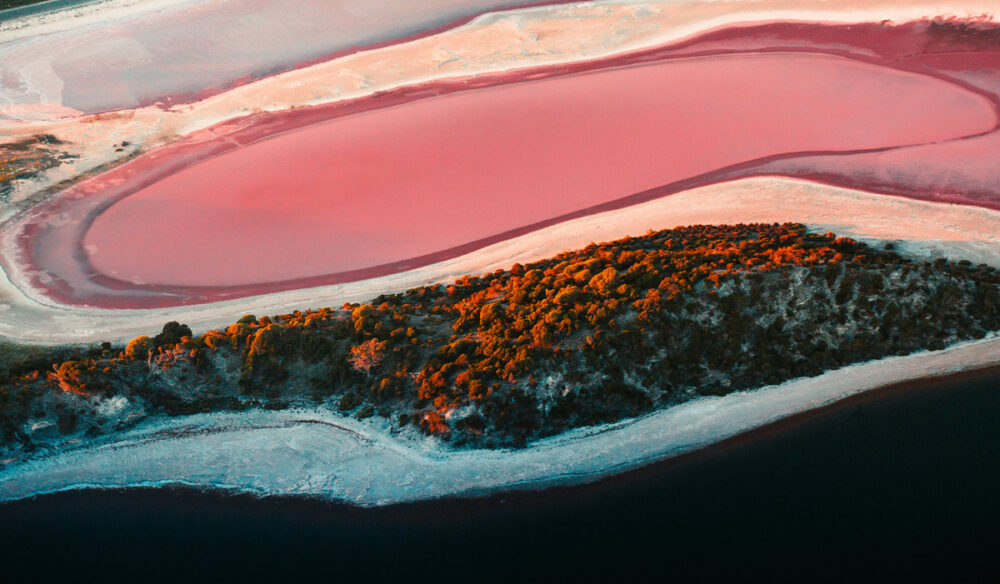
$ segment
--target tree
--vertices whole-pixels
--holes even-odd
[[[582,294],[582,290],[576,286],[569,286],[564,288],[563,288],[555,295],[554,300],[557,304],[568,306],[571,306],[579,300]]]
[[[67,361],[58,365],[52,364],[53,371],[48,374],[49,379],[56,381],[61,390],[68,393],[72,393],[80,395],[87,395],[86,384],[82,382],[81,377],[83,373],[83,364],[77,361]]]
[[[145,335],[141,335],[131,340],[126,346],[124,351],[125,357],[131,360],[146,360],[153,345],[152,339]]]
[[[348,361],[355,370],[363,373],[369,378],[371,374],[371,370],[379,365],[384,357],[385,342],[380,342],[376,339],[372,338],[358,345],[351,347]]]
[[[588,285],[592,290],[601,295],[606,296],[610,296],[613,292],[619,281],[617,269],[609,267],[591,278]]]
[[[165,323],[161,333],[155,336],[153,344],[156,347],[162,347],[179,343],[183,337],[192,337],[192,330],[186,324],[181,324],[175,321]]]

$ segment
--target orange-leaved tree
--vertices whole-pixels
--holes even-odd
[[[370,376],[371,370],[379,365],[383,359],[386,342],[380,342],[377,338],[372,338],[360,344],[352,347],[351,347],[348,361],[354,369],[365,374],[366,376]]]

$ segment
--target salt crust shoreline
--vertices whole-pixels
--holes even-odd
[[[138,16],[191,3],[196,0],[92,0],[52,10],[47,10],[23,16],[0,21],[0,43],[26,37],[52,33],[64,30]],[[34,5],[23,8],[40,8]]]
[[[0,500],[15,500],[45,493],[84,488],[113,488],[179,485],[262,495],[310,496],[370,507],[452,496],[475,496],[508,489],[531,489],[585,483],[698,449],[777,420],[889,384],[997,364],[1000,338],[993,335],[983,340],[959,344],[938,352],[924,352],[853,365],[813,377],[721,397],[703,398],[632,420],[569,432],[516,451],[453,450],[410,429],[392,435],[383,419],[359,421],[325,410],[254,411],[152,419],[127,432],[98,439],[74,450],[0,469]],[[895,241],[904,255],[923,257],[942,256],[1000,265],[1000,213],[986,209],[917,201],[786,179],[763,177],[707,186],[639,205],[564,223],[420,270],[357,284],[281,294],[264,302],[294,302],[297,294],[315,302],[318,290],[336,299],[410,287],[414,277],[447,281],[458,274],[509,266],[510,262],[541,257],[594,240],[606,240],[679,224],[748,222],[803,221],[818,230],[830,229],[868,242]],[[117,325],[146,326],[156,311],[96,311],[113,314],[92,319],[96,323],[118,318]],[[200,325],[208,320],[231,321],[227,307],[203,306]],[[246,309],[254,303],[237,300],[232,308]]]
[[[486,13],[463,25],[433,35],[350,54],[252,82],[195,103],[164,109],[153,107],[84,116],[57,103],[37,105],[41,120],[3,125],[2,143],[46,132],[67,142],[65,150],[81,158],[46,172],[33,181],[17,183],[12,201],[26,201],[56,184],[75,179],[103,165],[116,164],[137,153],[196,132],[205,132],[207,139],[224,133],[246,115],[355,99],[405,86],[578,62],[586,62],[662,46],[726,27],[782,21],[840,24],[860,22],[906,22],[934,16],[960,17],[995,16],[998,8],[993,0],[885,0],[874,5],[867,0],[842,0],[833,5],[825,0],[735,0],[723,1],[687,0],[607,0],[542,6]],[[108,0],[107,19],[123,17],[138,9],[130,0]],[[0,221],[17,209],[0,207]],[[165,6],[185,0],[162,0]],[[123,150],[117,146],[124,141],[132,145]],[[80,18],[81,27],[94,23]]]
[[[60,490],[179,484],[261,494],[318,496],[369,507],[446,496],[480,494],[500,489],[531,488],[586,482],[696,449],[787,416],[887,384],[996,364],[1000,338],[993,337],[945,349],[854,365],[811,378],[722,397],[700,399],[637,419],[599,427],[576,430],[517,451],[454,451],[415,435],[393,436],[377,425],[318,411],[226,413],[149,421],[126,433],[102,439],[81,449],[0,470],[0,500],[13,500]],[[632,207],[564,223],[448,261],[414,271],[360,283],[285,293],[205,306],[156,311],[101,311],[51,305],[43,297],[28,298],[7,279],[0,284],[0,335],[25,342],[48,343],[125,339],[177,315],[200,330],[227,323],[243,312],[274,313],[290,309],[366,300],[374,295],[539,258],[588,243],[681,224],[792,221],[869,241],[896,240],[907,255],[938,255],[998,265],[1000,222],[997,213],[983,209],[914,201],[798,181],[764,177],[714,185]],[[694,16],[688,21],[672,12],[658,32],[654,21],[642,21],[647,28],[602,53],[591,47],[547,61],[493,63],[483,71],[587,59],[652,46],[729,24],[779,20],[818,20],[830,22],[904,21],[937,14],[995,14],[995,2],[881,2],[877,8],[863,2],[789,2],[752,3],[754,13],[733,11],[733,3],[645,3],[643,15],[687,7]],[[247,110],[221,108],[215,117],[193,105],[185,125],[152,120],[147,145],[244,114]],[[26,125],[13,134],[28,135],[44,128],[78,130],[76,121]],[[559,7],[566,11],[599,9],[611,14],[620,2]],[[506,13],[481,17],[456,31],[508,18]],[[256,105],[260,109],[292,107],[287,102]],[[163,433],[184,429],[191,431],[169,439]],[[211,99],[234,99],[238,89]],[[391,87],[368,85],[361,94]],[[346,94],[321,98],[317,103],[345,98]],[[430,79],[409,77],[396,85]],[[564,28],[569,20],[548,20]],[[523,42],[524,26],[514,26]],[[733,16],[711,16],[714,9]]]
[[[300,309],[341,306],[344,302],[366,302],[379,295],[398,292],[432,283],[448,283],[464,275],[509,268],[515,262],[526,263],[599,242],[676,226],[698,224],[800,222],[819,232],[831,231],[865,241],[896,241],[902,252],[915,257],[941,257],[1000,266],[1000,211],[945,203],[933,203],[842,188],[807,181],[774,177],[757,177],[701,187],[648,202],[563,222],[444,261],[404,272],[356,282],[276,293],[208,304],[144,310],[115,310],[59,305],[31,287],[23,266],[13,265],[0,283],[0,336],[16,342],[40,344],[90,343],[103,341],[124,342],[170,320],[185,322],[197,332],[228,325],[244,314],[280,314]],[[0,253],[9,257],[14,246],[11,230],[0,233]]]
[[[992,336],[983,340],[963,343],[937,352],[923,352],[849,366],[814,377],[792,380],[779,385],[717,397],[702,398],[632,420],[572,431],[531,444],[523,450],[455,450],[411,430],[400,434],[389,433],[384,421],[362,422],[320,410],[299,410],[204,414],[175,419],[161,418],[148,421],[129,431],[94,441],[79,449],[13,466],[0,472],[0,502],[73,489],[182,486],[268,496],[306,496],[370,507],[446,497],[480,496],[498,491],[581,484],[687,453],[800,412],[818,408],[871,389],[905,381],[985,366],[996,361],[1000,338]]]

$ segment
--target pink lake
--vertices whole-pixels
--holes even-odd
[[[82,239],[87,260],[96,272],[124,282],[197,287],[230,287],[299,279],[363,269],[432,254],[620,199],[629,195],[729,167],[791,153],[853,152],[938,141],[992,130],[998,122],[993,104],[980,94],[939,79],[832,55],[768,53],[678,59],[515,83],[427,98],[335,119],[277,135],[199,161],[138,190],[98,214]]]

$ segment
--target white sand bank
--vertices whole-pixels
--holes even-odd
[[[164,110],[155,107],[79,117],[57,102],[30,112],[39,119],[3,125],[0,143],[40,133],[50,133],[70,143],[67,152],[81,157],[31,180],[17,183],[12,201],[24,200],[45,189],[133,153],[160,145],[177,137],[256,112],[274,111],[357,98],[394,88],[443,79],[462,79],[490,73],[591,60],[662,45],[728,26],[769,22],[777,20],[841,23],[890,21],[904,22],[927,17],[995,15],[999,8],[995,0],[887,0],[882,2],[807,0],[734,0],[725,2],[698,0],[627,1],[623,0],[537,7],[485,14],[465,25],[429,37],[349,55],[254,82],[195,103]],[[131,144],[119,152],[115,147],[124,140]],[[212,133],[226,132],[226,127],[211,128]],[[0,207],[0,220],[11,210]]]
[[[699,399],[636,419],[597,427],[580,429],[535,443],[520,451],[452,451],[412,432],[393,436],[378,422],[364,423],[323,411],[303,411],[220,413],[151,421],[125,433],[96,441],[85,448],[0,470],[0,500],[13,500],[44,493],[80,488],[183,485],[269,495],[317,496],[369,507],[449,496],[471,496],[499,490],[585,483],[683,453],[689,452],[799,412],[810,410],[879,386],[994,363],[1000,349],[1000,338],[993,337],[931,353],[925,352],[851,366],[818,376],[721,397]]]
[[[203,305],[149,310],[110,310],[57,305],[27,286],[27,275],[17,268],[0,283],[0,335],[12,341],[55,344],[72,342],[123,341],[149,332],[171,319],[188,323],[196,332],[227,325],[246,313],[275,314],[313,307],[339,306],[346,302],[364,302],[380,294],[397,292],[425,284],[449,282],[465,274],[490,271],[547,257],[592,243],[681,225],[796,221],[817,229],[868,241],[897,240],[902,252],[925,257],[941,256],[1000,266],[1000,212],[951,204],[930,203],[862,192],[803,181],[763,177],[707,186],[634,206],[569,221],[487,247],[456,258],[398,274],[358,282],[285,292]],[[0,254],[11,245],[9,232],[0,234]]]
[[[376,426],[321,412],[288,411],[214,414],[155,421],[87,448],[0,471],[0,501],[73,488],[184,484],[259,493],[321,496],[369,506],[452,495],[585,482],[702,447],[778,419],[885,384],[997,363],[1000,338],[991,338],[938,351],[866,363],[764,389],[688,403],[632,421],[572,432],[514,452],[450,452],[414,435],[393,436]],[[228,323],[247,311],[261,314],[368,299],[375,295],[537,259],[590,243],[672,226],[699,223],[796,221],[864,240],[897,240],[904,253],[1000,264],[1000,213],[977,208],[912,201],[799,181],[759,178],[701,188],[644,204],[568,222],[418,270],[357,283],[304,290],[195,307],[145,311],[106,311],[54,305],[24,288],[24,274],[16,272],[0,284],[0,336],[36,344],[127,339],[167,320],[183,320],[199,331]],[[88,136],[96,138],[73,173],[114,158],[112,143],[138,134],[146,146],[257,109],[275,109],[341,99],[420,80],[583,59],[656,44],[730,23],[782,19],[839,21],[904,20],[930,15],[994,13],[996,0],[959,2],[856,1],[834,3],[813,1],[608,3],[533,10],[482,18],[460,29],[429,39],[358,55],[372,61],[332,62],[262,81],[175,111],[146,110],[118,115],[26,124],[4,134],[8,138],[46,131],[82,143]],[[504,42],[510,48],[475,58],[470,51]],[[342,86],[331,82],[339,76],[348,81]]]
[[[92,0],[52,9],[48,6],[34,6],[30,14],[0,21],[0,43],[8,42],[16,39],[53,33],[59,31],[115,21],[124,18],[141,16],[148,13],[185,4],[192,4],[198,0]]]

